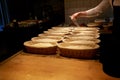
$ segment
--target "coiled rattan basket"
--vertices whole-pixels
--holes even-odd
[[[30,41],[25,41],[24,43],[25,51],[29,53],[42,54],[48,55],[49,53],[49,55],[52,54],[56,54],[56,50],[57,46],[55,43],[42,43]]]
[[[80,45],[74,44],[65,43],[61,43],[59,44],[58,45],[58,49],[61,56],[69,57],[74,58],[86,59],[90,59],[95,57],[97,52],[98,52],[99,45],[95,44],[91,45],[93,44],[87,45],[80,44],[82,45],[78,44]]]

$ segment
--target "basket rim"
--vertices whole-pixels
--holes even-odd
[[[97,44],[93,44],[96,46],[93,48],[87,48],[85,49],[81,48],[83,49],[78,48],[74,49],[76,48],[72,49],[74,48],[65,48],[67,47],[60,45],[63,44],[67,44],[69,43],[60,43],[56,45],[59,46],[57,47],[61,49],[74,50],[91,50],[98,49],[100,46]],[[69,44],[74,46],[75,45],[76,45],[78,44],[76,44]],[[81,45],[79,44],[78,43],[79,46],[83,45],[82,43]],[[87,46],[88,45],[86,45],[86,46]],[[85,46],[85,45],[84,45],[84,46]]]
[[[82,39],[69,38],[68,39],[64,39],[63,42],[68,43],[72,41],[86,41],[87,42],[88,41],[92,43],[100,43],[101,41],[102,40],[95,38],[97,39],[84,39],[80,38]],[[78,44],[79,44],[79,43],[78,42]],[[86,44],[86,43],[85,42],[85,44]]]
[[[40,44],[38,43],[44,44],[48,44],[48,43],[49,42],[44,43],[40,42],[36,42],[30,41],[26,41],[22,44],[26,47],[37,48],[47,48],[56,47],[57,46],[56,43],[49,43],[50,44],[52,44],[52,46],[42,47],[38,47],[32,46],[32,44]],[[31,44],[31,45],[30,45],[30,44]]]

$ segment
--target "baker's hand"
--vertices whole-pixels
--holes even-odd
[[[77,21],[77,18],[81,17],[85,17],[87,15],[85,11],[81,11],[81,12],[74,13],[74,14],[70,16],[71,19],[76,26],[80,26],[79,25]]]
[[[87,13],[86,11],[80,11],[82,12],[77,12],[73,14],[70,16],[71,20],[74,20],[80,17],[84,17],[88,14]]]

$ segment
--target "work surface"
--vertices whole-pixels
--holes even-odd
[[[58,55],[41,55],[26,53],[22,51],[20,51],[8,59],[0,63],[0,80],[120,80],[120,78],[117,78],[111,77],[105,74],[102,70],[102,64],[97,60],[85,60],[69,58],[62,57]]]

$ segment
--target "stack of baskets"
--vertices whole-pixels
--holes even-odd
[[[92,58],[96,55],[98,48],[99,50],[99,44],[97,43],[100,43],[99,36],[99,28],[93,27],[88,28],[90,27],[52,27],[52,28],[47,30],[40,34],[39,33],[37,37],[34,37],[29,41],[24,42],[24,45],[26,49],[26,51],[33,53],[46,54],[57,54],[57,52],[62,56],[76,58],[84,58],[89,59],[87,58]]]

